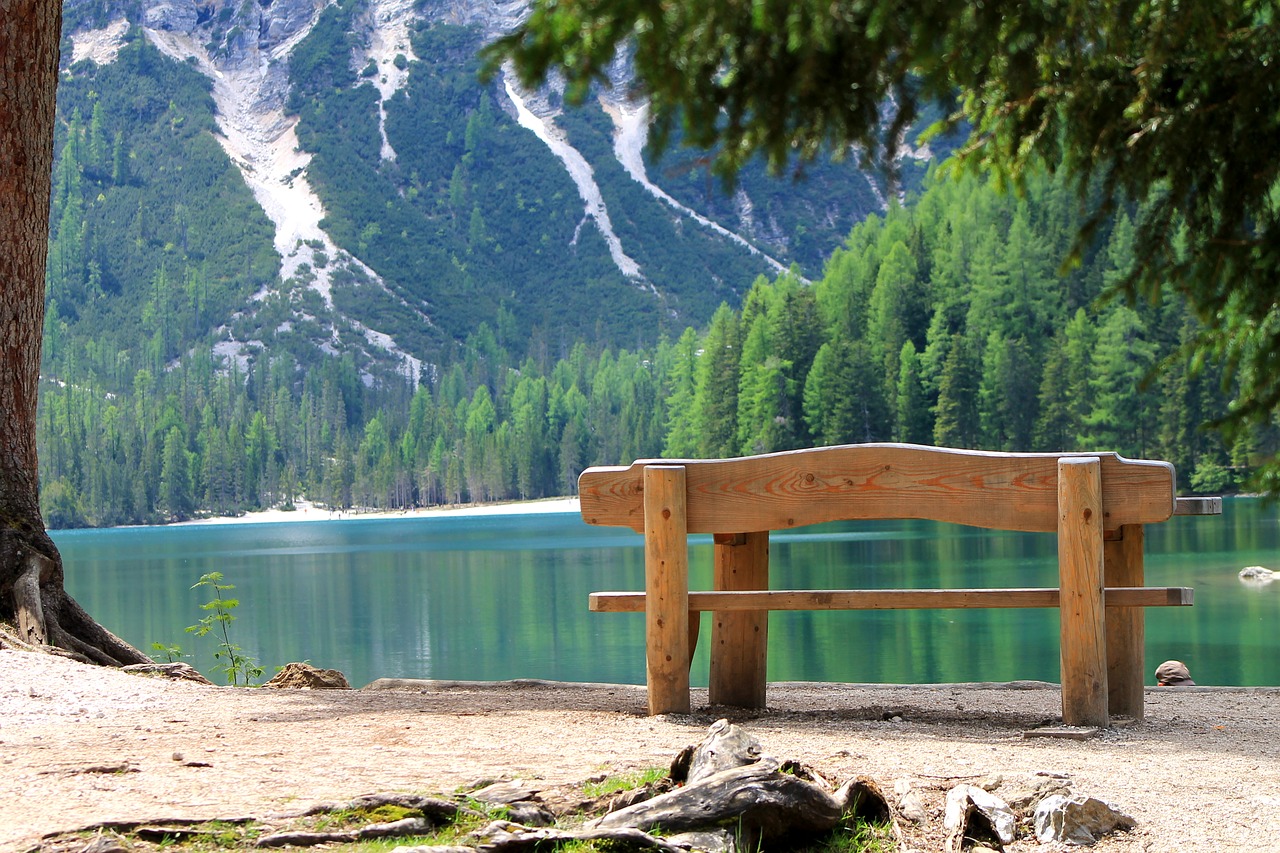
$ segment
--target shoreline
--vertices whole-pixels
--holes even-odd
[[[307,501],[297,501],[295,510],[268,509],[236,516],[215,516],[146,527],[165,527],[336,521],[414,519],[438,517],[468,517],[580,513],[580,502],[576,496],[535,500],[481,504],[448,505],[399,510],[379,510],[371,511],[349,510],[342,511],[319,508]]]

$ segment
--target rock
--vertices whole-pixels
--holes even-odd
[[[1011,808],[1020,813],[1032,812],[1036,804],[1048,796],[1058,794],[1067,796],[1071,794],[1070,779],[1058,776],[1021,776],[1006,780],[1002,788],[1002,796]]]
[[[153,29],[159,29],[185,33],[191,32],[195,27],[197,19],[197,13],[194,4],[186,2],[160,2],[150,6],[144,11],[143,18],[144,25]]]
[[[507,807],[508,820],[530,827],[547,827],[555,824],[557,818],[550,811],[537,803],[528,800],[511,803]]]
[[[897,799],[897,806],[899,814],[905,819],[915,823],[923,823],[927,818],[928,814],[922,792],[907,779],[900,779],[895,782],[894,789]]]
[[[275,676],[261,686],[265,688],[296,689],[351,689],[346,677],[339,671],[330,669],[320,669],[305,663],[287,663]]]
[[[432,823],[438,825],[455,821],[460,814],[479,818],[480,813],[470,809],[454,801],[412,794],[398,793],[373,793],[359,796],[344,805],[328,804],[307,812],[311,814],[318,814],[325,811],[352,810],[372,811],[384,806],[397,806],[405,810],[418,811]]]
[[[212,686],[212,683],[189,664],[182,662],[173,662],[169,663],[159,663],[139,664],[124,666],[121,670],[131,674],[148,675],[157,675],[176,680],[185,680]]]
[[[517,779],[508,781],[498,781],[476,790],[470,792],[468,796],[478,801],[491,805],[505,805],[530,800],[539,792],[538,788],[529,785],[521,780]]]
[[[1238,576],[1240,580],[1247,583],[1262,584],[1269,583],[1276,579],[1277,572],[1265,568],[1260,566],[1251,566],[1243,569],[1239,572]]]
[[[1012,843],[1015,837],[1017,820],[1016,815],[1002,799],[975,785],[959,785],[947,793],[943,827],[947,830],[949,850],[961,851],[966,839],[981,843],[993,843],[998,847]]]
[[[1188,668],[1182,661],[1170,660],[1162,663],[1155,669],[1155,677],[1158,685],[1174,687],[1183,686],[1194,686],[1195,682],[1191,678]]]
[[[989,792],[994,792],[1002,787],[1005,780],[1003,775],[997,773],[983,778],[978,782],[978,786]]]
[[[1123,813],[1110,804],[1096,798],[1078,794],[1073,796],[1052,795],[1041,801],[1035,811],[1034,822],[1037,839],[1042,843],[1058,842],[1082,845],[1092,845],[1101,837],[1118,829],[1133,829],[1136,825],[1134,819]]]

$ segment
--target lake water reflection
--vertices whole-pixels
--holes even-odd
[[[99,620],[139,648],[176,643],[196,655],[190,661],[207,673],[211,670],[213,643],[184,633],[199,617],[208,591],[189,588],[205,572],[221,571],[241,602],[231,638],[268,667],[299,659],[344,671],[357,687],[379,676],[488,680],[523,678],[640,683],[644,681],[643,618],[636,614],[592,614],[586,608],[590,591],[643,588],[642,537],[627,530],[589,527],[575,514],[527,515],[61,531],[54,536],[65,558],[69,591]],[[769,680],[937,682],[1058,678],[1058,617],[1053,610],[949,610],[771,614]],[[1276,508],[1255,500],[1233,499],[1221,517],[1175,519],[1147,530],[1147,583],[1196,587],[1196,606],[1147,610],[1147,674],[1166,657],[1186,660],[1200,684],[1280,685],[1280,581],[1259,589],[1238,582],[1236,572],[1248,564],[1280,568],[1280,527]],[[890,521],[823,525],[772,536],[772,580],[774,587],[863,588],[1057,585],[1054,535],[1002,533],[928,522]],[[710,588],[710,538],[695,537],[690,559],[694,587]],[[706,685],[706,642],[694,660],[693,683]]]

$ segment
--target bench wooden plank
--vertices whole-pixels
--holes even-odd
[[[989,589],[780,590],[722,591],[691,591],[688,596],[688,610],[695,612],[708,611],[723,612],[746,611],[951,609],[1036,608],[1056,608],[1060,606],[1060,590],[1053,588],[993,588]],[[1130,608],[1164,606],[1190,606],[1194,604],[1194,589],[1183,587],[1106,587],[1104,596],[1107,608]],[[633,591],[592,592],[589,597],[589,610],[596,612],[645,612],[645,593]]]
[[[901,444],[867,444],[805,449],[729,460],[640,460],[627,467],[592,467],[579,478],[582,517],[590,524],[629,527],[643,533],[643,468],[652,464],[686,466],[689,533],[729,533],[785,529],[830,521],[896,518],[928,519],[994,529],[1048,532],[1057,531],[1057,462],[1063,457],[1096,455],[1102,462],[1104,528],[1166,521],[1175,510],[1174,468],[1166,462],[1126,459],[1115,454],[1035,454],[970,451]]]
[[[765,707],[766,694],[768,612],[761,610],[747,611],[717,612],[712,623],[712,649],[708,687],[710,704],[742,707]],[[759,590],[769,588],[769,533],[763,532],[715,535],[713,549],[713,583],[716,590]]]
[[[1108,705],[1111,714],[1140,719],[1144,717],[1145,620],[1143,606],[1116,606],[1108,591],[1105,601],[1106,643],[1108,675]],[[1104,580],[1108,588],[1144,586],[1144,527],[1140,525],[1125,525],[1118,532],[1118,536],[1104,543]]]
[[[1222,497],[1176,497],[1174,516],[1222,515],[1223,510]]]
[[[1104,592],[1104,540],[1101,459],[1094,457],[1064,457],[1058,460],[1058,497],[1057,501],[1060,596],[1060,645],[1063,721],[1068,726],[1105,726],[1109,724]]]
[[[690,663],[692,655],[687,601],[688,589],[688,553],[685,523],[685,469],[680,466],[650,466],[644,473],[646,491],[644,496],[646,524],[645,537],[646,596],[652,605],[646,610],[646,656],[650,714],[669,713],[689,713]]]

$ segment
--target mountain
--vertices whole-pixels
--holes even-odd
[[[880,372],[897,377],[904,333],[920,349],[918,433],[929,432],[929,407],[951,403],[938,389],[949,336],[962,331],[973,234],[982,233],[987,268],[1017,217],[976,187],[953,197],[928,176],[932,152],[904,144],[897,186],[847,160],[804,164],[777,178],[752,164],[730,190],[708,175],[706,152],[675,147],[659,158],[648,144],[645,104],[630,98],[626,57],[582,107],[566,106],[559,86],[526,92],[504,74],[480,82],[476,50],[519,18],[523,4],[440,0],[161,0],[71,0],[65,5],[38,438],[44,518],[53,527],[149,523],[312,501],[335,507],[392,507],[571,494],[582,468],[668,453],[735,453],[896,434],[870,416],[889,408]],[[1072,219],[1058,186],[1044,232],[1057,245]],[[1096,269],[1073,276],[1071,306],[1086,300]],[[856,389],[862,415],[831,411]],[[925,217],[893,204],[918,193]],[[901,275],[881,275],[882,254]]]
[[[299,369],[323,356],[350,356],[367,384],[399,374],[415,384],[457,359],[470,336],[489,334],[518,357],[556,358],[580,340],[640,347],[707,321],[721,301],[737,305],[756,278],[792,268],[813,278],[856,223],[887,206],[888,182],[849,163],[815,163],[778,178],[754,166],[729,190],[708,174],[704,153],[676,148],[657,160],[647,146],[645,104],[629,99],[625,57],[617,63],[615,81],[580,108],[566,107],[556,85],[528,93],[503,72],[486,84],[477,79],[476,49],[520,18],[523,3],[470,0],[258,0],[161,0],[141,3],[68,0],[67,5],[48,290],[47,371],[73,382],[85,370],[116,391],[130,387],[139,368],[157,373],[199,350],[241,370],[264,355],[290,354]],[[924,173],[930,152],[906,147],[901,187],[915,187]]]

